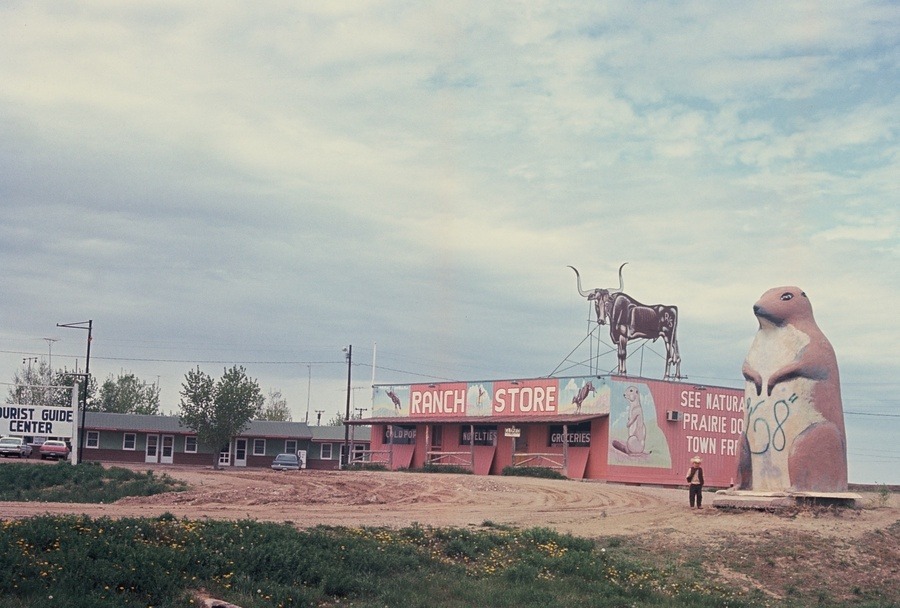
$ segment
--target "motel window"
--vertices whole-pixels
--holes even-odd
[[[332,452],[332,448],[333,444],[329,443],[322,443],[320,450],[320,455],[322,460],[331,460],[333,457]]]
[[[285,443],[284,453],[295,453],[298,451],[297,442],[296,440],[286,440]]]
[[[431,448],[441,448],[442,444],[442,434],[443,426],[433,425],[431,428]]]
[[[184,449],[185,453],[197,453],[198,447],[197,436],[185,436],[185,447]]]
[[[407,425],[390,425],[385,427],[385,434],[384,443],[388,444],[403,445],[410,445],[415,443],[416,439],[416,427]]]
[[[352,459],[356,461],[360,461],[364,459],[365,452],[368,448],[367,444],[354,443],[352,447]]]
[[[479,446],[492,446],[496,445],[497,435],[497,426],[478,425],[474,427],[474,445]],[[472,427],[465,425],[461,427],[461,436],[460,445],[472,445]]]
[[[258,456],[266,454],[266,440],[258,438],[253,440],[253,455]]]
[[[136,433],[125,433],[123,437],[123,450],[136,450]]]
[[[86,438],[85,447],[95,449],[99,448],[99,431],[87,431]]]
[[[591,440],[591,423],[589,421],[578,424],[567,425],[567,439],[569,447],[589,447]],[[549,425],[548,445],[552,447],[561,447],[564,443],[563,435],[564,431],[563,425]]]

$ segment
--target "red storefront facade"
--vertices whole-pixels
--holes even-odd
[[[590,376],[400,385],[377,385],[373,387],[373,417],[350,423],[372,425],[371,450],[365,458],[387,464],[391,469],[420,468],[426,465],[454,465],[472,470],[476,474],[500,474],[506,466],[544,466],[558,469],[569,478],[666,485],[682,485],[691,457],[701,455],[708,486],[728,487],[734,475],[743,422],[743,389],[623,376]]]

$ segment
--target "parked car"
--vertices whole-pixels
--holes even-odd
[[[283,453],[277,455],[270,467],[275,470],[300,470],[300,462],[298,456],[295,454],[287,453]]]
[[[65,441],[57,440],[46,440],[39,448],[40,459],[68,459],[71,450]]]
[[[24,439],[20,437],[4,437],[0,439],[0,456],[6,457],[13,456],[20,458],[29,458],[32,452],[32,447],[24,441]]]

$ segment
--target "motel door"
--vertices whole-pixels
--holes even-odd
[[[218,462],[220,466],[230,466],[230,459],[231,455],[230,450],[230,444],[226,444],[220,452]]]
[[[235,457],[234,466],[241,467],[247,467],[247,438],[239,438],[235,440]]]
[[[174,438],[172,435],[163,435],[162,437],[161,456],[160,461],[164,464],[173,464]]]
[[[145,462],[148,463],[157,463],[158,461],[159,435],[146,435]]]

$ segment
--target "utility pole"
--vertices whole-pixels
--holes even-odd
[[[30,405],[34,405],[34,387],[35,383],[32,374],[32,363],[38,363],[38,357],[29,357],[27,358],[23,358],[23,365],[27,365],[26,372],[26,379],[28,386],[28,400]]]
[[[344,457],[348,463],[349,460],[349,430],[351,394],[352,394],[351,387],[352,348],[352,344],[346,349],[347,369],[347,386],[346,407],[346,411],[344,423],[345,427]]]
[[[30,357],[22,359],[23,365],[27,365],[26,377],[30,380],[32,363],[37,363],[39,359],[36,357]]]
[[[53,382],[52,353],[52,346],[54,342],[59,341],[59,339],[48,337],[43,338],[48,344],[48,355],[47,376],[47,380],[46,382],[47,386],[44,390],[44,397],[45,401],[48,401],[48,391],[51,391],[50,386]]]
[[[79,445],[77,462],[74,464],[80,464],[83,458],[85,414],[87,407],[88,386],[90,377],[89,372],[90,353],[92,337],[92,320],[87,321],[67,324],[57,324],[57,327],[61,327],[88,330],[86,360],[84,378],[84,386],[82,392],[81,420],[78,430],[78,441]]]
[[[59,341],[59,339],[47,337],[42,338],[48,342],[48,367],[52,376],[52,346],[54,342]]]
[[[308,369],[308,382],[307,403],[306,414],[304,422],[308,424],[309,420],[310,405],[311,385],[311,365],[307,365]]]
[[[355,424],[350,431],[351,435],[350,440],[350,446],[351,452],[355,447]],[[354,407],[354,411],[356,412],[356,418],[361,420],[363,412],[367,411],[368,408],[362,408]],[[348,454],[348,464],[351,459],[349,451]]]

